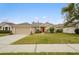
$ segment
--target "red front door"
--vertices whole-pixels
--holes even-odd
[[[45,32],[45,27],[41,27],[41,32]]]

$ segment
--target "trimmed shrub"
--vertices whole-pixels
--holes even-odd
[[[35,33],[41,33],[41,32],[38,28],[37,30],[36,28]]]
[[[49,29],[45,30],[44,34],[45,33],[50,33]]]
[[[62,33],[64,31],[62,29],[58,29],[57,28],[56,33]]]
[[[12,31],[11,30],[9,34],[12,35],[13,35]]]
[[[54,33],[54,28],[52,27],[50,27],[49,30],[50,33]]]
[[[12,31],[4,30],[0,30],[0,33],[11,33],[12,35]]]
[[[75,33],[78,34],[79,34],[79,28],[77,28],[76,30],[75,28]]]

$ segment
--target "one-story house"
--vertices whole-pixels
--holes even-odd
[[[27,34],[28,32],[28,34],[32,32],[33,33],[35,33],[36,28],[39,28],[41,32],[45,32],[48,28],[53,27],[53,24],[47,23],[49,22],[43,23],[38,23],[38,22],[30,24],[26,23],[16,24],[7,22],[3,22],[1,23],[0,24],[0,30],[5,30],[12,31],[12,33],[17,34]]]

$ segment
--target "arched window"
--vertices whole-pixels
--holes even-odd
[[[1,31],[1,27],[0,25],[0,29]]]
[[[6,32],[8,29],[8,27],[5,27]]]

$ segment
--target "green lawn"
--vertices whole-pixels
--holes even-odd
[[[8,35],[9,34],[0,34],[0,37]]]
[[[67,43],[65,44],[70,43],[72,44],[73,42],[74,44],[77,43],[79,43],[79,35],[77,34],[70,34],[58,33],[55,33],[51,34],[36,34],[30,35],[19,40],[11,44],[36,44],[34,43],[41,44],[62,44]]]

